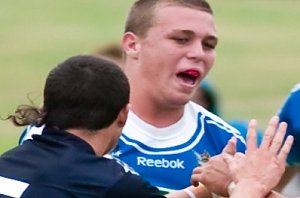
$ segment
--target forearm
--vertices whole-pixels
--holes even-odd
[[[257,183],[245,182],[240,182],[242,183],[238,183],[235,188],[231,193],[230,198],[241,198],[239,197],[248,198],[253,198],[251,197],[260,198],[288,198],[274,191],[272,191],[266,195],[265,191],[262,186],[258,185]]]

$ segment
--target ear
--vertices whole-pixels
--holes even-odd
[[[117,118],[117,124],[119,127],[123,127],[125,125],[128,115],[129,109],[130,107],[128,103],[119,113],[119,114]]]
[[[133,58],[133,59],[137,59],[140,50],[140,46],[139,39],[133,32],[125,32],[122,39],[122,46],[127,56]]]

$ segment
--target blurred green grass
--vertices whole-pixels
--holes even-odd
[[[299,24],[300,14],[300,2],[293,0],[243,0],[215,0],[210,2],[214,10],[220,42],[217,51],[217,61],[214,68],[209,76],[220,93],[223,114],[225,119],[240,118],[245,119],[256,118],[263,128],[269,117],[275,113],[294,84],[299,81],[300,64],[300,28]],[[42,100],[41,94],[47,72],[65,58],[79,53],[89,53],[99,46],[115,41],[120,41],[126,13],[133,0],[63,0],[59,1],[43,0],[11,0],[9,1],[1,1],[0,12],[0,65],[1,69],[0,76],[0,115],[4,117],[13,112],[18,104],[28,103],[27,94],[36,99],[34,103],[39,104]],[[15,127],[7,121],[0,121],[0,153],[17,144],[18,137],[23,129]]]

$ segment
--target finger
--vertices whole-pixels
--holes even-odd
[[[192,174],[191,179],[190,181],[193,186],[197,187],[199,184],[198,180],[199,182],[199,176],[197,175],[193,175]]]
[[[224,148],[222,152],[223,153],[233,155],[237,152],[236,151],[237,138],[233,136],[228,142],[226,146]]]
[[[265,131],[264,135],[260,148],[263,149],[268,149],[274,137],[276,129],[277,129],[278,121],[279,123],[279,118],[277,116],[273,116],[270,120],[268,124],[267,129]]]
[[[204,168],[200,166],[198,166],[194,168],[192,174],[198,174],[202,173],[202,172]]]
[[[202,174],[201,174],[203,170],[203,169],[202,167],[198,167],[194,169],[192,174],[191,179],[190,181],[192,185],[197,187],[199,184],[199,183],[202,179]]]
[[[247,152],[254,151],[257,147],[257,137],[256,133],[257,124],[256,120],[252,119],[252,121],[251,119],[248,125],[247,138],[246,136],[247,140]]]
[[[193,186],[197,187],[199,185],[200,177],[201,179],[200,175],[193,175],[192,174],[191,179],[190,181]]]
[[[277,154],[282,145],[285,135],[287,127],[287,124],[285,122],[281,122],[279,125],[278,129],[272,142],[271,141],[270,151],[274,153],[275,154]]]
[[[278,155],[278,159],[281,161],[284,161],[285,162],[292,146],[294,140],[293,136],[289,135],[283,145]]]

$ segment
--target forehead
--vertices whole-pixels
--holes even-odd
[[[164,32],[176,32],[180,31],[185,32],[190,32],[195,34],[206,35],[216,37],[216,30],[215,23],[213,15],[209,13],[199,9],[181,6],[179,5],[160,5],[155,8],[154,13],[153,24],[152,28],[160,29]]]

